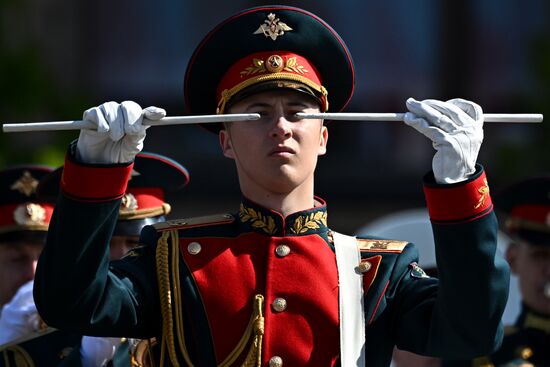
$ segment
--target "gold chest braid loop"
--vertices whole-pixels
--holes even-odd
[[[263,315],[264,299],[262,295],[259,294],[255,296],[253,313],[243,335],[235,348],[218,367],[230,367],[232,364],[242,353],[252,336],[252,342],[246,358],[241,367],[260,367],[261,365],[262,344],[264,332],[264,319]]]
[[[177,230],[171,230],[163,233],[157,244],[156,255],[157,275],[159,286],[161,309],[163,325],[160,361],[160,365],[163,366],[166,351],[167,349],[170,360],[175,367],[179,367],[179,363],[177,359],[174,334],[174,323],[175,321],[180,350],[188,366],[193,367],[193,366],[186,348],[184,338],[183,321],[181,307],[181,294],[179,272],[179,238]]]
[[[179,367],[180,365],[177,359],[174,326],[176,331],[179,349],[187,365],[193,367],[185,342],[183,321],[179,266],[179,238],[177,230],[171,230],[162,233],[157,245],[156,254],[157,276],[159,287],[162,318],[162,334],[160,363],[163,367],[166,350],[173,366]],[[262,346],[264,331],[264,318],[263,314],[264,302],[264,297],[259,293],[254,299],[253,313],[243,335],[235,348],[218,367],[230,367],[242,354],[246,347],[250,342],[250,348],[241,367],[261,367]]]

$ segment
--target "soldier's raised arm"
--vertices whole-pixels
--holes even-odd
[[[154,287],[140,287],[142,274],[154,274],[154,254],[136,259],[134,265],[142,268],[141,272],[132,277],[120,270],[110,269],[109,260],[109,243],[119,215],[119,207],[132,172],[134,158],[142,149],[147,127],[141,124],[144,117],[155,120],[165,116],[164,110],[154,107],[143,109],[134,102],[125,101],[121,103],[108,102],[84,112],[84,119],[93,122],[97,128],[82,130],[78,140],[70,145],[61,179],[57,210],[53,214],[46,246],[38,262],[34,292],[36,305],[45,322],[51,326],[90,335],[103,335],[133,337],[154,337],[155,323],[146,317],[156,305],[150,294],[156,295]],[[143,247],[142,252],[154,251]],[[153,300],[145,303],[143,298]]]

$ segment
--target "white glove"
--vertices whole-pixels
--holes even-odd
[[[3,306],[0,317],[0,345],[4,344],[37,331],[40,329],[40,318],[36,309],[33,297],[33,281],[29,281],[19,288],[19,289],[10,302]]]
[[[121,344],[122,338],[93,337],[89,336],[85,336],[82,338],[80,350],[82,366],[85,367],[96,367],[105,366],[113,357],[116,351],[116,348]]]
[[[433,159],[432,166],[436,182],[442,184],[454,183],[466,180],[469,176],[475,172],[475,164],[483,138],[483,112],[480,106],[472,102],[462,99],[453,99],[446,102],[429,99],[422,101],[417,101],[410,97],[406,103],[408,110],[404,117],[405,123],[420,132],[431,140],[436,151]]]
[[[82,129],[77,143],[77,158],[86,163],[123,163],[132,161],[137,153],[142,150],[147,127],[142,124],[144,117],[150,120],[158,120],[165,117],[166,113],[164,109],[151,106],[143,110],[137,103],[130,101],[125,101],[120,104],[113,102],[108,102],[96,107],[86,110],[83,115],[83,119],[93,122],[96,128],[94,130]]]

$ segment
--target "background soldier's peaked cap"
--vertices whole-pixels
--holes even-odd
[[[171,209],[169,204],[165,202],[165,193],[180,190],[189,183],[189,174],[187,169],[177,162],[165,156],[147,152],[141,152],[136,155],[132,172],[119,212],[119,216],[115,230],[114,235],[128,235],[132,236],[139,235],[140,231],[143,226],[165,220],[164,216],[168,214]],[[39,197],[51,199],[57,196],[59,192],[63,166],[41,179],[37,192]]]
[[[51,173],[53,169],[51,167],[39,165],[21,165],[8,168],[0,172],[0,239],[7,241],[13,239],[34,238],[43,237],[38,233],[31,234],[27,232],[46,232],[50,221],[54,206],[55,200],[43,199],[39,199],[36,194],[36,190],[39,182],[43,177]]]
[[[204,114],[225,113],[224,106],[236,93],[268,83],[270,88],[290,88],[309,93],[321,100],[321,109],[326,110],[326,104],[331,111],[341,111],[348,103],[354,91],[354,68],[351,56],[343,40],[327,23],[314,14],[299,8],[273,5],[257,7],[245,10],[227,19],[214,28],[200,43],[191,57],[185,74],[184,89],[186,106],[190,114]],[[213,131],[218,131],[221,125],[209,124],[206,127]]]
[[[533,244],[550,246],[550,175],[543,175],[522,180],[501,189],[493,195],[495,208],[506,217],[504,223],[506,232],[513,237],[521,239]]]

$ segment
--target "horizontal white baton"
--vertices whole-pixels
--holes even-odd
[[[181,116],[167,117],[155,121],[144,119],[143,124],[150,126],[158,126],[186,124],[218,123],[236,121],[251,121],[260,119],[260,114],[253,113],[251,114],[234,114],[212,115]],[[90,129],[94,128],[93,124],[89,121],[83,120],[74,120],[70,121],[41,122],[27,123],[7,123],[2,126],[3,132],[53,131],[62,130],[69,130]],[[374,122],[397,121],[403,121],[405,113],[297,113],[296,117],[300,119],[318,119]],[[539,123],[543,121],[543,114],[484,114],[484,122],[512,123]]]
[[[297,113],[296,116],[303,119],[307,118],[312,119],[341,120],[354,121],[404,121],[405,113]],[[513,123],[539,123],[543,121],[543,114],[493,114],[487,113],[483,115],[484,117],[484,122]]]
[[[147,126],[159,126],[172,125],[191,124],[214,123],[219,123],[235,121],[241,121],[256,120],[260,118],[260,115],[256,113],[250,114],[233,114],[211,115],[181,116],[165,117],[158,120],[152,120],[144,119],[143,124]],[[23,132],[46,131],[71,130],[90,129],[95,129],[94,125],[91,121],[83,120],[71,120],[67,121],[40,122],[26,123],[7,123],[2,125],[3,132]]]

